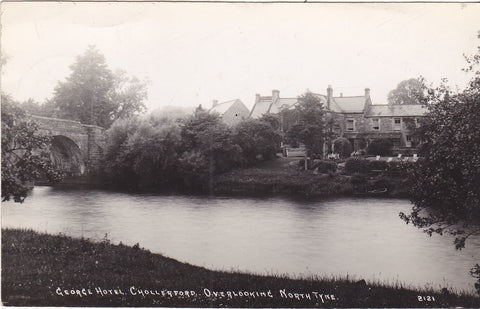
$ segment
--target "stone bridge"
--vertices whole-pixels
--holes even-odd
[[[71,176],[77,176],[86,175],[99,168],[105,145],[105,129],[99,126],[82,124],[78,121],[46,117],[31,115],[32,120],[36,122],[40,133],[53,137],[51,149],[51,157],[55,164]]]

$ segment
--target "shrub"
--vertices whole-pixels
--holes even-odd
[[[404,176],[408,174],[408,171],[418,165],[414,162],[410,162],[397,161],[393,162],[389,162],[387,165],[387,172]]]
[[[333,141],[334,147],[334,152],[337,153],[343,158],[349,157],[352,151],[352,146],[349,140],[345,138],[341,137],[339,138],[338,138]]]
[[[318,172],[323,173],[336,172],[337,168],[337,164],[333,161],[327,160],[314,160],[312,165],[310,169],[314,169],[318,168]]]
[[[359,173],[361,174],[365,174],[369,172],[370,170],[369,161],[363,158],[355,157],[354,158],[350,158],[346,160],[345,169],[346,173],[351,174]]]
[[[393,142],[389,139],[374,139],[369,145],[367,149],[367,152],[372,155],[391,156],[392,154]]]
[[[367,180],[365,176],[360,174],[356,174],[354,175],[353,175],[350,181],[353,185],[359,185],[366,184]]]
[[[337,164],[333,161],[329,160],[314,160],[312,165],[311,168],[313,169],[317,169],[318,167],[318,171],[322,173],[336,172],[337,168]]]
[[[385,161],[370,161],[369,164],[370,169],[373,170],[387,170],[388,166],[388,163]]]

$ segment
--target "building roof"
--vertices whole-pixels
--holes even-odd
[[[208,112],[216,112],[220,114],[224,114],[230,107],[238,101],[239,101],[238,99],[234,99],[234,100],[227,101],[225,102],[219,103],[212,107]]]
[[[269,108],[269,113],[278,113],[283,110],[292,108],[297,104],[298,100],[297,98],[279,98],[277,101],[272,103],[270,109]]]
[[[272,103],[272,98],[270,97],[263,97],[257,102],[256,102],[250,114],[251,119],[252,118],[258,118],[262,116],[263,114],[267,114],[269,111],[270,107]]]
[[[428,110],[426,106],[419,104],[405,104],[403,105],[371,105],[368,112],[367,117],[381,117],[385,116],[389,117],[396,116],[421,116],[425,114]]]
[[[349,96],[345,97],[333,97],[331,102],[330,109],[335,112],[344,113],[349,113],[347,112],[356,113],[363,112],[365,105],[365,96]]]

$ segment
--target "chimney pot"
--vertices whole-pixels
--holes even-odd
[[[343,97],[343,93],[340,93],[340,97]]]
[[[214,108],[217,104],[218,106],[218,100],[213,100],[213,106]]]
[[[330,105],[332,100],[333,94],[333,89],[331,85],[328,85],[327,92],[327,110],[330,110]]]
[[[370,97],[370,88],[365,88],[365,97]]]

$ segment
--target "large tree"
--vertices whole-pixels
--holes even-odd
[[[279,125],[279,121],[275,122],[276,118],[268,116],[260,119],[252,119],[240,122],[234,129],[234,142],[239,145],[241,149],[243,158],[246,164],[249,165],[260,160],[266,160],[273,159],[280,148],[281,136],[278,130],[275,130],[271,123]]]
[[[295,138],[305,145],[307,156],[312,157],[322,157],[325,138],[326,134],[325,130],[324,115],[324,110],[323,105],[318,97],[314,94],[310,92],[307,92],[299,97],[299,102],[295,108],[295,112],[298,122],[290,127],[288,134],[290,139]]]
[[[24,111],[20,109],[14,101],[7,95],[2,94],[1,99],[1,115],[2,133],[1,156],[1,191],[2,201],[7,201],[12,199],[16,202],[23,202],[26,197],[28,192],[33,186],[33,182],[38,179],[44,177],[54,182],[60,180],[61,176],[56,170],[47,151],[51,144],[51,138],[39,134],[35,123],[27,118]]]
[[[56,111],[56,116],[71,119],[77,120],[83,123],[96,125],[108,128],[116,119],[130,116],[145,109],[144,102],[147,96],[146,88],[146,84],[134,77],[130,77],[123,71],[112,72],[108,67],[105,58],[94,46],[90,46],[83,55],[78,56],[75,62],[70,67],[71,73],[64,82],[60,82],[55,89],[54,96],[52,100]]]
[[[424,81],[422,77],[416,79],[414,78],[402,81],[398,84],[396,88],[390,91],[388,95],[388,104],[391,105],[416,104],[420,104],[424,103],[425,97],[425,88]]]
[[[480,235],[480,94],[480,70],[476,70],[474,77],[466,89],[458,93],[452,93],[445,85],[429,90],[428,101],[429,110],[418,133],[422,143],[419,150],[422,158],[410,173],[412,183],[411,198],[414,205],[411,212],[407,214],[401,213],[401,217],[408,223],[412,223],[428,233],[450,234],[455,236],[455,245],[457,249],[464,248],[467,239],[473,235]],[[473,70],[480,61],[480,49],[478,55],[470,59],[470,66],[469,70]],[[480,278],[480,269],[478,265],[471,273]],[[480,294],[480,280],[476,287]]]
[[[181,124],[181,135],[183,147],[179,162],[180,167],[179,171],[183,178],[186,185],[190,187],[208,188],[211,193],[213,189],[213,175],[226,171],[240,164],[242,151],[240,147],[234,142],[233,137],[232,130],[226,126],[218,115],[200,111],[194,115],[183,120]]]

